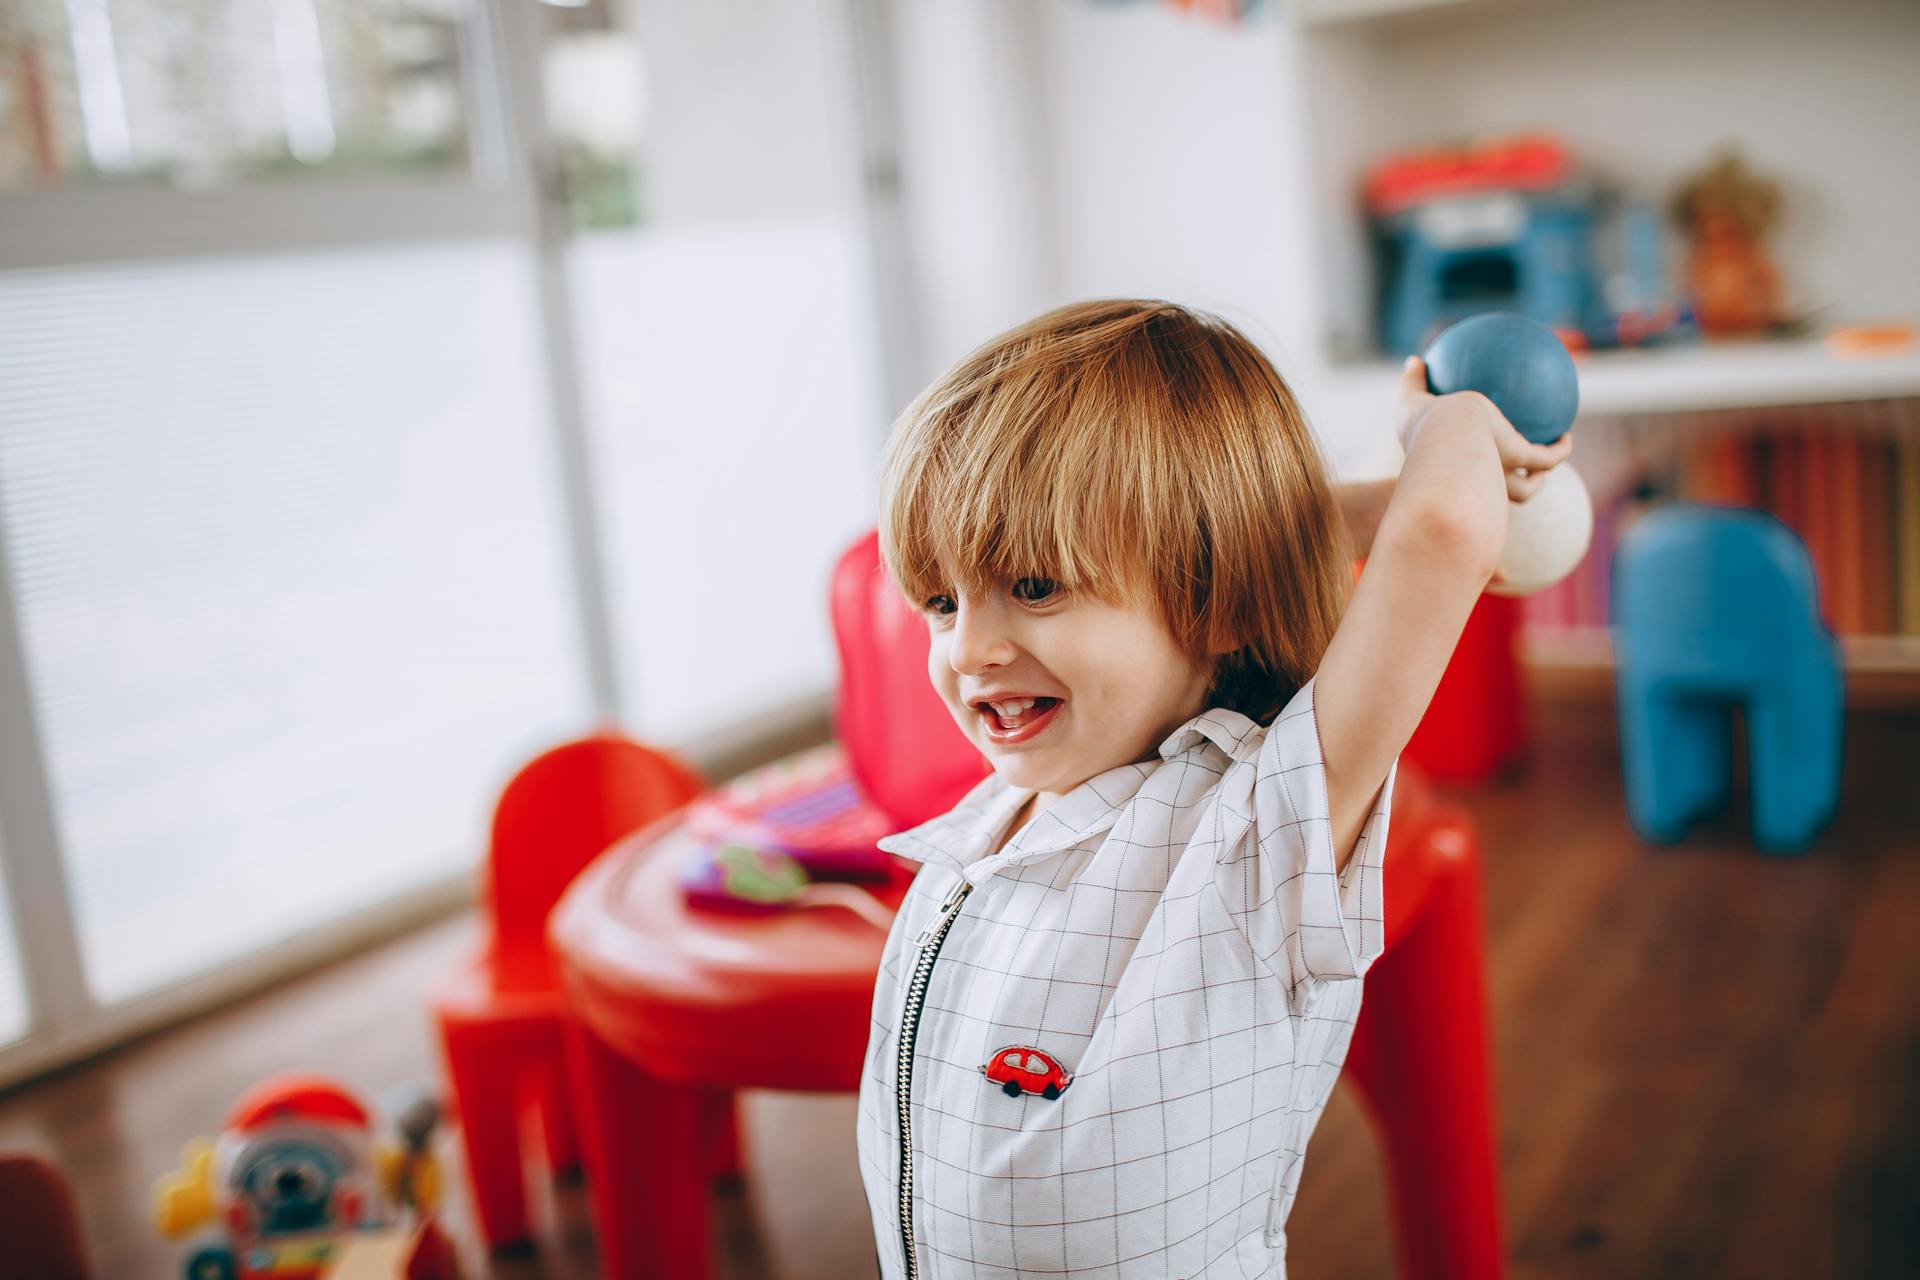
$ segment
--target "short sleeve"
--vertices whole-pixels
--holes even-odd
[[[1222,781],[1215,821],[1219,822],[1215,877],[1221,896],[1260,959],[1287,980],[1290,994],[1305,979],[1338,980],[1360,978],[1384,947],[1383,882],[1389,811],[1398,762],[1390,768],[1345,869],[1336,873],[1325,770],[1310,680],[1276,717],[1256,751],[1240,761]]]

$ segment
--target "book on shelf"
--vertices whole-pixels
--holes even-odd
[[[1898,632],[1920,636],[1920,414],[1910,402],[1897,408],[1892,435],[1894,500],[1892,515]]]
[[[1564,581],[1527,599],[1523,613],[1530,627],[1547,630],[1604,628],[1608,621],[1607,597],[1613,547],[1642,509],[1675,499],[1769,511],[1797,534],[1807,549],[1816,580],[1821,614],[1836,635],[1920,637],[1920,399],[1845,405],[1762,410],[1634,421],[1617,448],[1626,465],[1604,468],[1604,487],[1593,492],[1594,520],[1592,550]]]

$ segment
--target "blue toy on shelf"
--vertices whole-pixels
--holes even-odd
[[[1838,804],[1844,710],[1843,670],[1838,645],[1820,619],[1810,556],[1798,536],[1765,513],[1680,503],[1649,513],[1623,536],[1613,560],[1611,602],[1622,762],[1630,820],[1642,837],[1662,844],[1679,840],[1694,821],[1724,807],[1731,786],[1731,711],[1740,706],[1745,712],[1754,839],[1763,850],[1782,853],[1803,852],[1832,817]]]
[[[1514,311],[1550,327],[1585,330],[1598,305],[1593,258],[1594,212],[1590,200],[1578,193],[1494,192],[1433,202],[1376,219],[1376,235],[1384,283],[1378,340],[1385,351],[1400,354],[1416,352],[1434,331],[1467,315],[1494,310]]]

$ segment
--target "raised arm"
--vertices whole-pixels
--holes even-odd
[[[1549,447],[1526,442],[1486,398],[1473,392],[1434,397],[1426,389],[1424,364],[1414,357],[1403,368],[1396,427],[1407,456],[1397,481],[1371,497],[1387,496],[1368,547],[1355,528],[1355,543],[1367,549],[1367,564],[1318,672],[1313,696],[1325,767],[1336,864],[1343,869],[1389,770],[1425,712],[1465,624],[1503,549],[1509,500],[1525,500],[1540,486],[1542,473],[1569,455],[1571,436]],[[1366,489],[1341,494],[1349,524],[1365,513]]]

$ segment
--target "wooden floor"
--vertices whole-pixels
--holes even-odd
[[[1744,845],[1742,821],[1728,819],[1680,849],[1648,849],[1630,835],[1622,810],[1610,715],[1590,702],[1544,707],[1526,775],[1466,796],[1483,831],[1510,1273],[1517,1278],[1920,1277],[1920,716],[1864,713],[1852,719],[1842,815],[1812,857],[1762,858]],[[420,994],[466,945],[471,924],[450,922],[68,1073],[0,1095],[0,1145],[45,1151],[74,1175],[102,1280],[168,1280],[176,1254],[145,1229],[149,1185],[188,1137],[209,1131],[241,1088],[268,1073],[295,1067],[331,1071],[375,1098],[399,1082],[432,1080],[436,1067]],[[720,1195],[715,1244],[727,1279],[840,1280],[872,1274],[872,1243],[854,1160],[852,1098],[754,1094],[747,1100],[748,1184]],[[1313,1142],[1291,1226],[1290,1273],[1305,1280],[1355,1280],[1392,1274],[1374,1147],[1350,1100],[1339,1090]],[[530,1255],[473,1262],[474,1274],[500,1280],[587,1280],[594,1268],[582,1190],[563,1187],[543,1207],[552,1229]],[[473,1238],[454,1158],[454,1227]]]

